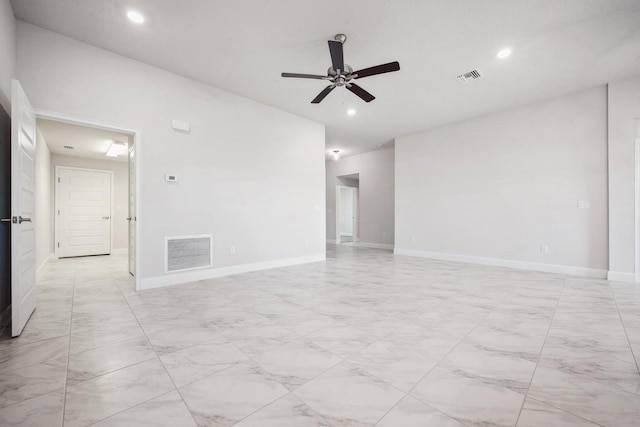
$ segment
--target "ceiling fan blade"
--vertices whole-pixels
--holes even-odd
[[[389,63],[367,68],[352,73],[357,75],[356,79],[385,73],[392,72],[400,70],[400,66],[398,62],[394,61]]]
[[[332,62],[332,66],[335,71],[340,70],[343,74],[345,69],[344,67],[343,48],[343,43],[338,41],[333,40],[329,40],[328,43]]]
[[[319,79],[325,79],[329,78],[327,76],[319,75],[308,74],[294,73],[281,73],[282,78],[283,77],[296,78]]]
[[[375,99],[375,97],[371,94],[359,86],[354,83],[346,84],[346,88],[353,93],[368,103]]]
[[[324,90],[311,101],[311,103],[316,104],[320,103],[335,87],[335,85],[330,85],[332,86],[327,86]]]

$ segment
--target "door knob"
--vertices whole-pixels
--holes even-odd
[[[131,221],[132,219],[132,217],[127,217],[126,219],[127,221]]]
[[[18,223],[21,224],[23,222],[32,222],[32,219],[28,217],[24,217],[20,216],[18,218]]]
[[[110,216],[103,216],[103,219],[107,220],[110,219]]]

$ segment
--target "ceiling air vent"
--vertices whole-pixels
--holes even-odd
[[[467,83],[472,80],[478,79],[483,76],[479,69],[474,69],[474,70],[458,76],[457,77],[458,82],[462,85]]]

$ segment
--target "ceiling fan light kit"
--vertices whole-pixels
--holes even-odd
[[[281,76],[288,78],[301,78],[326,80],[331,83],[310,102],[316,104],[320,103],[331,91],[337,87],[344,87],[368,103],[372,101],[376,98],[364,89],[352,82],[352,80],[376,75],[391,72],[397,71],[401,68],[397,61],[376,66],[354,71],[350,65],[344,63],[343,46],[347,38],[345,34],[337,34],[333,40],[329,40],[328,43],[331,59],[331,65],[328,70],[326,75],[321,75],[294,73],[282,73]]]

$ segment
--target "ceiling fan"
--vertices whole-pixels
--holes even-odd
[[[344,63],[343,54],[343,45],[346,40],[346,35],[342,34],[337,34],[334,40],[329,40],[328,42],[332,64],[329,68],[326,76],[322,75],[291,73],[281,73],[282,77],[298,78],[317,79],[326,80],[332,83],[310,102],[316,104],[320,103],[331,91],[337,87],[344,87],[368,103],[375,99],[374,96],[356,84],[352,82],[352,80],[400,70],[400,64],[396,61],[355,71],[349,65]]]

